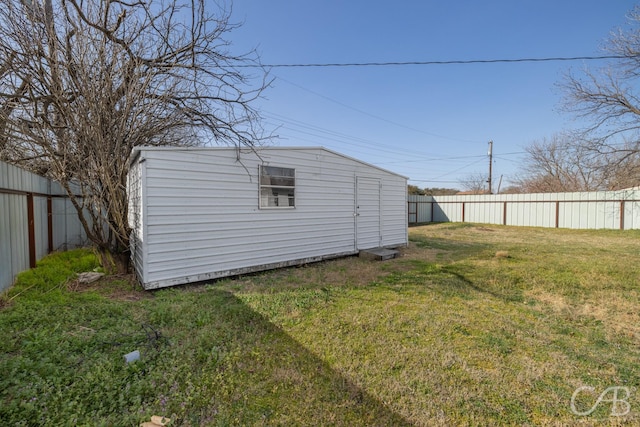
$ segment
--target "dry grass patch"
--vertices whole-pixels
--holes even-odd
[[[528,291],[525,295],[529,298],[533,299],[541,303],[544,307],[548,307],[556,313],[563,313],[567,312],[570,308],[570,306],[562,295],[551,293],[541,289],[537,289],[534,291]]]
[[[153,293],[145,291],[132,273],[125,275],[117,275],[105,276],[91,283],[81,283],[75,279],[69,281],[66,285],[67,290],[71,292],[94,292],[116,301],[137,301],[141,299],[149,298],[153,298]]]
[[[510,255],[508,251],[501,250],[503,251],[497,251],[494,256],[499,259],[504,258],[510,258]]]
[[[441,249],[434,249],[426,247],[421,247],[414,241],[410,241],[407,247],[398,249],[400,252],[400,259],[407,260],[412,260],[428,262],[434,262],[439,259],[442,259],[449,251]]]

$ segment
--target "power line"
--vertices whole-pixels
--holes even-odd
[[[396,161],[384,162],[380,162],[376,164],[381,165],[398,164],[400,163],[404,164],[409,163],[420,163],[438,161],[458,160],[462,159],[479,158],[484,158],[486,155],[469,155],[467,156],[457,156],[449,157],[431,158],[417,159]]]
[[[465,165],[459,168],[440,175],[436,178],[430,181],[438,182],[437,181],[441,178],[446,176],[460,171],[478,163],[482,161],[484,161],[484,159],[480,159],[480,160],[475,161]]]
[[[464,139],[449,137],[426,131],[392,121],[387,118],[376,115],[357,108],[349,105],[312,90],[290,81],[279,76],[276,75],[277,79],[317,96],[341,106],[367,116],[374,118],[374,119],[386,122],[395,126],[407,129],[416,132],[443,139],[446,139],[454,141],[469,142],[476,143],[480,141],[473,141]]]
[[[602,55],[600,56],[583,56],[561,57],[524,58],[502,59],[484,59],[462,60],[426,61],[370,62],[342,63],[306,63],[272,64],[238,64],[234,67],[241,68],[308,68],[331,67],[368,67],[391,66],[413,66],[436,65],[457,65],[482,64],[505,63],[522,63],[543,62],[576,61],[580,60],[584,61],[614,59],[627,59],[640,57],[640,55]]]
[[[289,125],[283,128],[287,130],[324,139],[323,145],[327,139],[345,144],[358,146],[377,151],[384,152],[396,155],[399,160],[408,157],[412,160],[400,160],[390,163],[398,163],[422,161],[433,161],[441,159],[433,158],[433,153],[426,153],[414,150],[410,152],[398,148],[397,143],[393,146],[363,138],[342,133],[281,115],[276,113],[264,111],[262,115],[269,119],[276,120]],[[484,156],[457,156],[452,159],[463,158],[483,157]]]

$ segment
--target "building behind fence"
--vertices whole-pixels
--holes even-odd
[[[87,243],[86,235],[75,210],[60,184],[9,164],[0,162],[0,291],[10,287],[19,272],[34,267],[37,261],[52,251],[82,246]]]
[[[427,196],[409,195],[408,200],[409,224],[436,222],[469,222],[506,225],[580,229],[640,229],[640,189],[635,189],[601,192],[552,193],[522,194]]]

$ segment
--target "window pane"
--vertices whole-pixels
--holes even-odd
[[[263,174],[272,176],[289,177],[295,177],[295,170],[292,168],[287,168],[268,166],[262,166]]]
[[[270,166],[262,166],[260,174],[260,207],[295,207],[295,201],[294,190],[295,184],[295,169],[291,168],[287,168]]]
[[[261,206],[266,207],[291,207],[295,206],[294,189],[290,188],[274,187],[261,188]]]
[[[270,183],[265,185],[284,186],[294,186],[295,184],[295,178],[276,176],[271,176],[270,179]]]

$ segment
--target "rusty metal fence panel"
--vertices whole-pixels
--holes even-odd
[[[0,291],[10,287],[19,272],[34,267],[37,261],[54,250],[64,250],[68,248],[84,246],[88,241],[74,209],[60,185],[55,182],[4,162],[0,162]]]

